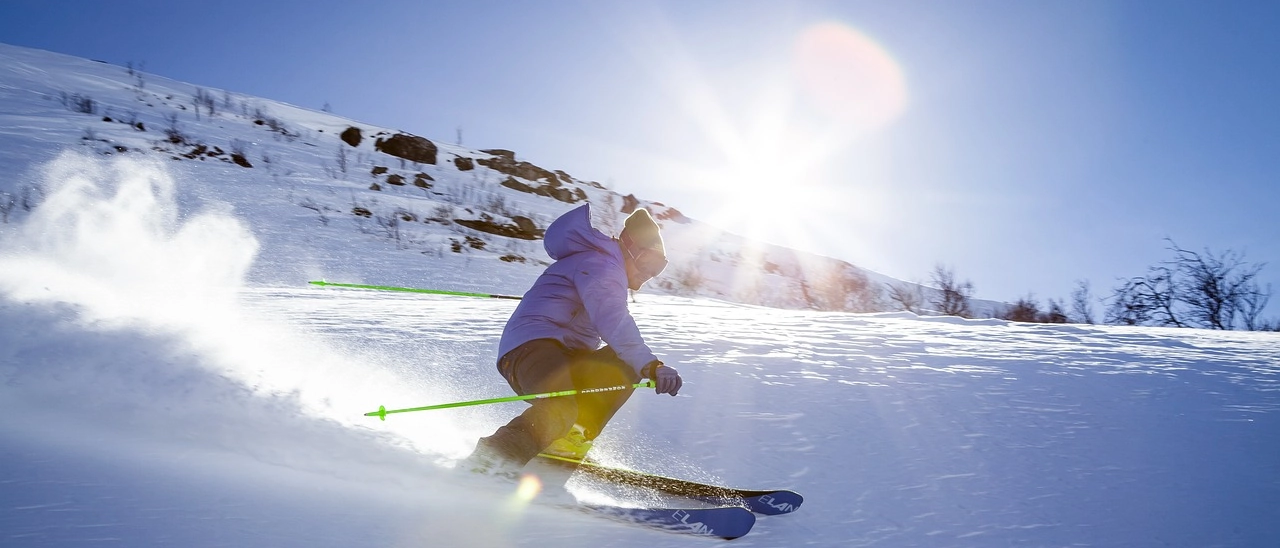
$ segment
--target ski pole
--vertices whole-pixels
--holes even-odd
[[[519,296],[495,294],[428,289],[373,285],[350,284],[340,283],[333,283],[321,280],[322,281],[308,281],[309,284],[315,285],[323,287],[327,286],[349,288],[420,293],[444,295],[517,300],[523,299]]]
[[[616,391],[638,388],[652,388],[656,386],[654,380],[646,380],[640,383],[607,387],[569,390],[478,400],[449,403],[421,407],[387,410],[383,405],[376,411],[365,413],[364,416],[376,416],[385,421],[386,415],[392,414],[480,405],[507,402],[568,396],[572,395]]]

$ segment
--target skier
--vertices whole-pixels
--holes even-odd
[[[683,384],[679,373],[658,359],[644,341],[627,307],[627,289],[636,290],[667,267],[665,249],[657,224],[645,209],[638,209],[626,219],[620,235],[613,239],[591,226],[589,206],[585,204],[555,219],[545,232],[544,245],[553,262],[526,293],[505,326],[499,345],[497,369],[517,394],[633,385],[642,377],[654,380],[657,393],[675,396]],[[617,410],[628,400],[634,388],[533,400],[529,408],[491,435],[480,439],[473,453],[462,464],[467,470],[498,475],[515,475],[541,451],[580,460]]]

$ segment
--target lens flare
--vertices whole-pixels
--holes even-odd
[[[525,474],[520,478],[515,494],[516,499],[522,502],[528,502],[533,500],[542,490],[542,483],[538,477],[532,474]]]
[[[821,112],[858,126],[866,130],[875,130],[887,126],[903,114],[908,106],[907,84],[903,71],[896,60],[879,44],[859,31],[841,23],[827,22],[814,25],[803,31],[796,40],[794,51],[794,65],[799,86]]]

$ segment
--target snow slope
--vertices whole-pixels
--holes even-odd
[[[536,265],[514,266],[482,253],[407,253],[387,238],[318,222],[314,210],[296,207],[285,184],[262,191],[241,167],[217,160],[173,162],[162,152],[65,154],[62,140],[43,148],[6,124],[3,143],[30,145],[22,155],[6,149],[4,177],[43,183],[42,204],[0,228],[0,546],[679,546],[713,543],[597,519],[555,506],[553,493],[523,498],[512,487],[456,473],[451,466],[476,441],[522,408],[518,403],[391,416],[383,423],[363,412],[508,394],[493,369],[497,336],[513,304],[505,301],[306,287],[304,273],[341,281],[385,281],[519,293]],[[803,492],[807,503],[796,514],[762,519],[736,546],[1275,546],[1280,537],[1280,337],[1269,333],[1046,325],[914,316],[906,313],[858,314],[762,308],[709,299],[640,294],[632,309],[653,347],[687,379],[679,398],[637,393],[598,443],[599,457],[632,467],[750,487],[782,485]],[[76,133],[61,107],[9,100],[24,89],[4,88],[7,121],[29,115],[29,130]],[[590,485],[571,483],[575,495],[596,497]],[[645,505],[653,498],[637,492],[622,502]],[[53,70],[8,62],[6,71]]]
[[[751,241],[683,216],[676,209],[530,164],[509,151],[471,149],[435,141],[434,163],[411,161],[380,150],[378,143],[401,132],[265,99],[196,86],[99,62],[0,44],[0,170],[0,206],[10,197],[18,204],[4,218],[19,219],[46,194],[51,181],[37,168],[68,149],[100,157],[148,158],[165,162],[174,178],[192,182],[174,188],[176,200],[184,209],[233,208],[238,217],[251,223],[263,251],[248,274],[256,282],[296,284],[327,274],[331,281],[417,286],[427,279],[443,288],[519,294],[548,260],[538,241],[500,236],[473,228],[476,221],[511,226],[522,216],[540,230],[561,214],[589,200],[599,226],[612,235],[633,207],[648,207],[662,223],[672,265],[651,284],[651,291],[669,294],[711,296],[723,300],[780,307],[849,310],[889,310],[890,302],[869,302],[833,291],[841,282],[867,280],[876,290],[897,280],[832,259]],[[974,301],[977,316],[989,312],[1000,303]],[[362,136],[354,147],[340,135],[354,128]],[[466,274],[477,263],[484,263],[485,279]],[[506,154],[509,168],[489,167]],[[450,268],[423,266],[426,256]],[[232,160],[238,151],[244,163]]]

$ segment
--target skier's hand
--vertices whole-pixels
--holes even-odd
[[[657,361],[655,361],[645,368],[648,377],[654,381],[656,385],[656,393],[661,394],[669,394],[675,397],[682,385],[682,379],[676,370]]]

